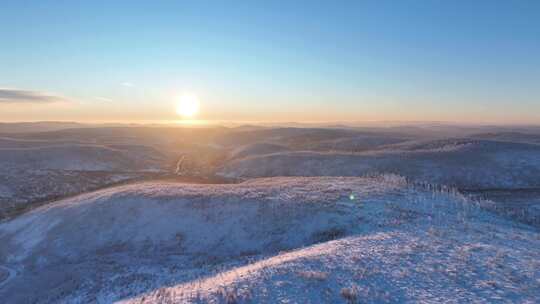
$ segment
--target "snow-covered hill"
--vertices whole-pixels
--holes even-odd
[[[22,148],[0,149],[0,169],[5,170],[10,168],[14,168],[18,170],[31,169],[75,170],[88,171],[111,171],[118,170],[127,171],[132,170],[158,167],[159,163],[154,160],[159,159],[159,153],[154,150],[154,154],[148,153],[143,157],[136,155],[127,150],[123,150],[102,146],[80,145],[61,145],[59,146],[54,146],[34,148]]]
[[[264,155],[286,151],[290,150],[286,147],[281,145],[261,142],[263,143],[257,143],[245,145],[231,151],[230,156],[231,159],[235,159],[249,157],[253,156]]]
[[[453,192],[432,191],[427,188],[408,184],[404,178],[389,175],[372,178],[338,177],[255,179],[240,184],[218,185],[194,185],[157,182],[118,187],[86,194],[42,207],[0,224],[0,265],[17,273],[0,290],[0,298],[10,303],[108,303],[119,301],[134,303],[244,303],[322,303],[338,303],[356,299],[366,302],[441,301],[535,301],[540,295],[540,242],[538,231],[483,211],[478,205]]]
[[[423,142],[414,142],[392,145],[381,150],[363,153],[348,153],[288,152],[238,159],[226,164],[219,170],[219,174],[229,177],[242,178],[281,176],[359,176],[383,173],[391,173],[398,174],[417,181],[454,186],[466,189],[478,189],[501,188],[511,189],[522,188],[540,188],[540,145],[462,139],[456,140],[442,140]]]
[[[107,146],[102,145],[78,144],[56,141],[51,142],[38,140],[15,140],[8,138],[0,139],[0,219],[7,214],[19,209],[54,198],[80,193],[89,189],[94,189],[123,180],[132,179],[149,173],[162,171],[167,166],[167,159],[165,155],[152,147],[137,145],[123,145],[119,144]]]
[[[476,134],[469,136],[471,138],[489,140],[493,140],[511,142],[529,143],[540,144],[540,132],[535,132],[527,133],[519,132],[513,131],[515,132],[496,132]]]

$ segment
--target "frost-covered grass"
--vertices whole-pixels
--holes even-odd
[[[43,207],[0,225],[0,263],[18,271],[16,276],[0,290],[0,297],[11,303],[108,303],[120,301],[126,303],[256,303],[453,302],[536,302],[540,296],[540,236],[538,231],[488,212],[459,193],[438,187],[410,184],[400,176],[386,175],[368,178],[338,177],[256,179],[233,185],[192,185],[168,183],[147,183],[120,187],[91,193]]]

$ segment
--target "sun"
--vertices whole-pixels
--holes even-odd
[[[199,112],[200,104],[198,99],[196,95],[190,94],[184,94],[179,97],[179,101],[177,105],[176,110],[177,114],[183,117],[184,118],[191,118],[195,117],[198,113]]]

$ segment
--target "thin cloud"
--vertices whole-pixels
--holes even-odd
[[[130,82],[122,82],[121,85],[125,87],[134,87],[134,84]]]
[[[61,102],[66,101],[66,98],[61,97],[52,95],[47,93],[35,91],[22,90],[14,89],[4,89],[0,88],[0,103],[48,103]]]
[[[114,100],[104,97],[95,97],[95,99],[100,101],[107,102],[111,102]]]

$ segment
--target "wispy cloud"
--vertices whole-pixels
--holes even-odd
[[[68,101],[66,98],[42,92],[34,91],[23,90],[13,89],[0,88],[0,103],[48,103]]]
[[[103,97],[98,97],[100,96],[94,98],[97,99],[95,100],[106,102],[112,102],[113,100],[109,98]]]
[[[134,84],[130,82],[122,82],[121,85],[125,87],[134,87]]]

